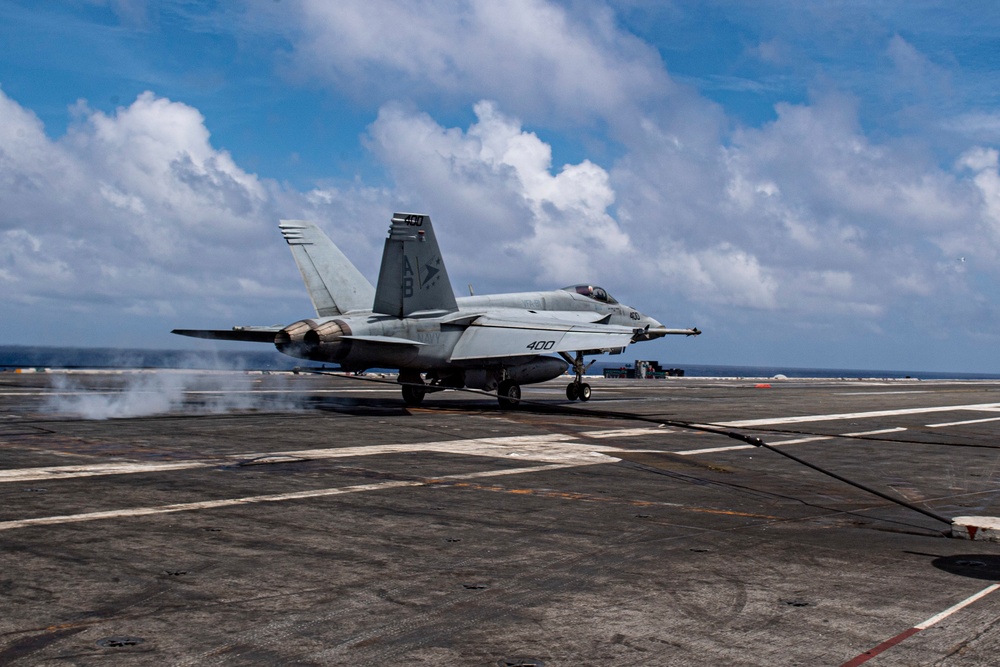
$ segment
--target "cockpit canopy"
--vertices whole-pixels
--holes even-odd
[[[577,285],[561,288],[565,291],[582,295],[604,303],[613,304],[618,304],[617,300],[608,294],[603,288],[589,285]]]

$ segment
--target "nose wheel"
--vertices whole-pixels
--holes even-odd
[[[560,355],[570,363],[576,376],[574,380],[567,386],[566,393],[568,400],[573,401],[577,400],[588,401],[591,397],[592,390],[590,385],[582,380],[584,373],[595,360],[585,365],[583,361],[583,354],[577,351],[576,358],[571,358],[568,354],[561,352]]]
[[[583,382],[578,382],[574,381],[567,386],[566,392],[567,398],[571,401],[577,400],[586,401],[590,399],[592,390],[590,384]]]

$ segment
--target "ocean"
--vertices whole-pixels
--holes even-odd
[[[188,369],[265,370],[278,371],[296,368],[335,368],[335,366],[291,358],[272,350],[203,352],[199,351],[18,346],[0,346],[0,370],[23,368],[93,369],[154,368]],[[980,379],[1000,379],[1000,374],[956,372],[934,372],[913,370],[799,368],[783,366],[753,366],[686,364],[671,361],[669,366],[684,369],[686,377],[737,377],[770,378],[780,375],[790,378],[822,378],[951,379],[969,380]],[[603,362],[599,359],[587,372],[598,375],[606,368],[621,368],[624,364],[618,360]]]

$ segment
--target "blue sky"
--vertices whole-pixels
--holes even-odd
[[[588,280],[673,327],[700,326],[703,337],[646,344],[626,354],[667,362],[1000,372],[1000,172],[1000,10],[991,2],[707,2],[597,1],[421,2],[286,0],[270,2],[0,2],[0,313],[0,343],[175,348],[200,344],[168,335],[171,328],[290,323],[312,313],[305,291],[276,227],[278,218],[314,218],[373,281],[390,214],[411,209],[432,215],[457,292],[472,282],[478,293],[545,289]]]

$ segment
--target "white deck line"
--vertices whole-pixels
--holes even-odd
[[[813,436],[776,442],[767,442],[768,445],[775,446],[798,444],[802,444],[832,439],[839,437],[857,437],[898,432],[908,430],[903,427],[892,428],[827,436]],[[682,451],[674,451],[669,453],[683,456],[749,449],[757,448],[753,445],[745,444],[743,445],[738,445]]]
[[[908,429],[905,427],[896,427],[892,428],[881,429],[869,431],[850,433],[842,434],[842,437],[857,437],[902,432]]]
[[[144,463],[101,463],[67,466],[42,467],[0,470],[0,483],[11,482],[15,483],[109,475],[145,473],[213,467],[233,461],[191,461]]]
[[[673,451],[668,453],[685,456],[748,449],[754,449],[758,447],[748,444],[742,445],[736,445],[702,449]],[[839,436],[812,436],[807,437],[776,442],[766,442],[771,446],[777,446],[797,444],[801,444],[832,439]]]
[[[229,507],[247,504],[316,498],[395,488],[426,486],[435,482],[398,480],[376,483],[304,491],[298,492],[196,502],[84,513],[71,515],[62,515],[0,522],[0,531],[36,526],[52,525],[152,515]],[[458,480],[531,473],[573,467],[578,464],[554,464],[524,468],[486,471],[436,477],[435,480]]]
[[[743,427],[766,426],[784,424],[843,420],[932,413],[958,411],[979,411],[990,412],[1000,409],[1000,403],[988,403],[964,405],[898,409],[862,412],[785,417],[745,420],[707,424],[707,426],[726,427]]]
[[[0,483],[44,482],[87,477],[165,472],[211,468],[243,462],[271,462],[285,460],[327,459],[425,452],[450,453],[499,458],[511,458],[550,463],[573,463],[581,465],[615,462],[614,452],[638,452],[601,444],[600,451],[594,451],[595,445],[579,439],[600,439],[664,434],[676,432],[665,428],[637,428],[583,432],[575,435],[557,434],[446,440],[424,443],[411,443],[237,454],[213,459],[164,462],[113,462],[0,470]],[[668,453],[684,456],[750,449],[753,445],[744,444],[689,450],[672,451]],[[773,446],[800,444],[831,439],[839,436],[812,436],[768,443]],[[899,428],[843,434],[850,437],[896,432],[907,429]]]
[[[623,437],[627,437],[673,433],[674,431],[665,427],[641,427],[643,428],[620,429],[615,429],[603,431],[592,431],[578,434],[583,437],[598,439]]]
[[[746,445],[737,445],[721,447],[690,450],[671,451],[669,453],[682,456],[686,456],[722,452],[733,451],[747,449],[756,449],[755,445],[744,444]]]
[[[926,425],[927,428],[937,428],[981,423],[997,421],[1000,421],[1000,417],[995,417],[991,418],[986,418],[971,420],[961,421],[930,424]]]
[[[572,463],[576,465],[588,465],[613,462],[619,460],[602,452],[631,451],[600,444],[600,452],[595,451],[595,444],[584,442],[574,435],[562,434],[547,435],[507,436],[470,439],[459,439],[419,443],[411,443],[237,454],[213,459],[164,462],[116,462],[0,470],[0,483],[16,483],[58,480],[109,475],[151,473],[210,468],[242,462],[248,462],[287,459],[327,459],[427,452],[462,454],[498,458],[511,458],[549,463]],[[609,437],[607,431],[597,431],[597,438]]]
[[[1000,584],[993,584],[966,599],[914,626],[917,630],[923,630],[934,625],[949,616],[1000,588]]]

